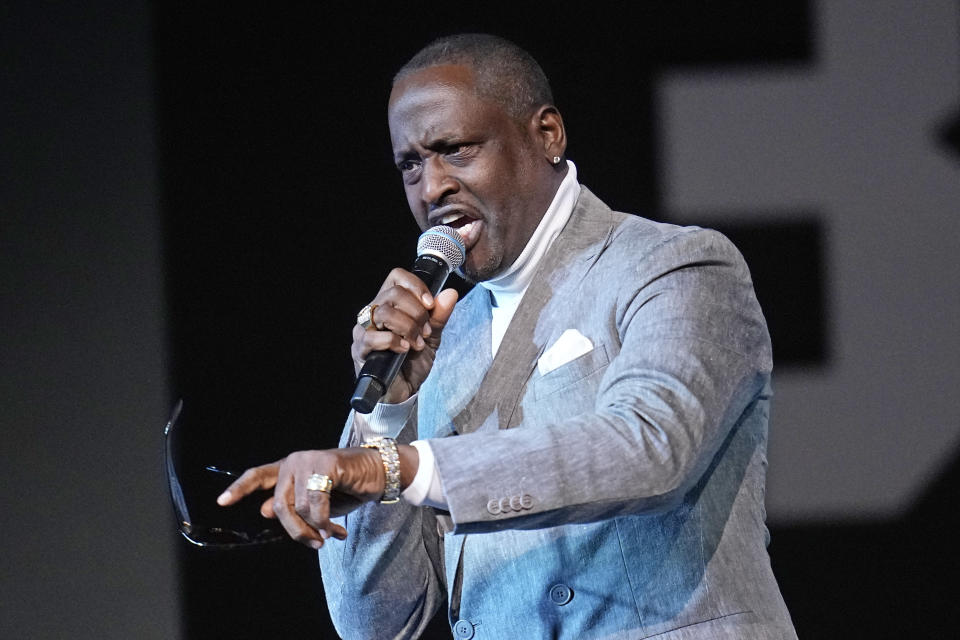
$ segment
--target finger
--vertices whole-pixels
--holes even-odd
[[[317,550],[323,546],[324,539],[317,530],[312,527],[300,517],[295,508],[295,479],[293,474],[284,470],[279,477],[272,504],[272,509],[277,518],[292,539]]]
[[[393,351],[397,353],[405,353],[410,350],[413,346],[409,340],[389,331],[368,331],[361,337],[359,342],[355,342],[352,350],[352,354],[355,360],[359,362],[364,362],[371,351]]]
[[[307,490],[305,482],[295,482],[295,510],[298,516],[314,531],[319,534],[320,538],[325,540],[332,536],[343,540],[347,533],[343,527],[330,521],[331,503],[332,496],[327,492],[315,490]]]
[[[377,306],[372,317],[376,328],[380,331],[388,331],[403,338],[412,344],[418,350],[423,347],[421,328],[429,321],[429,312],[418,300],[412,299],[409,293],[404,292],[401,296],[405,299],[396,305],[389,303]]]
[[[336,523],[330,522],[329,532],[331,536],[343,541],[347,536],[347,530],[342,526]]]
[[[426,317],[434,302],[425,285],[419,278],[415,278],[416,282],[420,284],[418,289],[412,289],[403,282],[397,282],[388,287],[384,286],[378,293],[373,302],[378,305],[383,306],[387,305],[398,308],[413,316]],[[372,319],[380,323],[379,307],[372,312]]]
[[[264,489],[268,490],[274,487],[277,481],[277,472],[281,462],[276,462],[248,469],[236,480],[228,486],[226,490],[217,498],[217,503],[222,506],[227,506],[235,503],[241,499],[257,490]]]
[[[263,517],[267,518],[276,519],[277,517],[273,507],[274,499],[272,496],[263,502],[260,508],[260,512]]]
[[[433,302],[427,303],[419,292],[409,290],[400,284],[396,284],[380,291],[372,303],[371,320],[372,326],[380,330],[388,329],[413,341],[419,329],[428,319]]]
[[[430,334],[431,342],[435,342],[439,341],[442,331],[449,319],[458,300],[458,292],[454,289],[450,288],[440,292],[436,298],[435,305],[430,316],[429,325],[431,329]]]
[[[329,515],[329,500],[330,496],[327,492],[306,489],[306,480],[302,479],[295,484],[295,510],[302,519],[314,528],[319,528]]]
[[[303,490],[302,492],[298,491],[296,506],[298,515],[308,524],[319,532],[321,536],[325,538],[329,537],[329,532],[325,531],[325,527],[329,525],[330,505],[330,496],[326,492],[318,491]]]
[[[433,299],[425,283],[418,277],[406,270],[398,268],[394,268],[390,273],[381,287],[380,292],[381,294],[391,287],[398,286],[403,288],[410,292],[413,296],[421,300],[427,308],[431,308],[433,303]]]
[[[326,540],[332,537],[343,541],[347,536],[347,530],[342,526],[327,519],[322,525],[315,529],[322,539]]]
[[[365,361],[365,355],[363,351],[363,341],[367,330],[357,323],[353,329],[352,335],[353,339],[350,350],[355,367],[355,373],[358,374]]]
[[[275,512],[279,521],[291,538],[296,541],[306,546],[316,549],[322,548],[325,538],[321,533],[300,518],[293,509],[294,505],[275,501]]]

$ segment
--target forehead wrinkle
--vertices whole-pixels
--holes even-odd
[[[414,90],[401,95],[391,106],[390,119],[392,135],[396,142],[406,145],[412,144],[428,148],[444,141],[461,136],[466,124],[459,115],[463,111],[462,104],[458,106],[456,96],[438,96],[429,91]]]

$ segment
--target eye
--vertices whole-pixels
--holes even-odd
[[[409,173],[419,168],[421,163],[420,160],[412,159],[404,159],[397,163],[397,169],[403,173]]]
[[[448,162],[455,166],[464,166],[472,160],[476,155],[478,145],[470,142],[456,143],[450,145],[444,150],[444,154]]]
[[[446,155],[464,155],[468,153],[472,150],[473,145],[469,143],[457,143],[449,146],[446,151]]]

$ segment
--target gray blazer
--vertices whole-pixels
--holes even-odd
[[[583,187],[571,218],[542,261],[493,359],[491,352],[491,297],[477,286],[455,308],[432,371],[419,392],[416,413],[398,440],[431,439],[450,514],[408,505],[367,505],[343,518],[350,534],[344,542],[330,540],[319,553],[329,608],[338,632],[345,638],[416,637],[445,601],[455,638],[558,638],[765,639],[797,637],[768,562],[764,499],[771,352],[768,332],[743,258],[721,234],[697,228],[681,228],[614,212]],[[542,375],[536,363],[567,329],[575,329],[593,345],[588,352]],[[355,443],[348,426],[340,445]]]

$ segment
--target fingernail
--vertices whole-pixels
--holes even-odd
[[[323,541],[321,540],[315,540],[311,542],[311,547],[317,550],[323,547]]]
[[[430,336],[432,332],[432,328],[429,322],[424,324],[422,331],[422,336],[426,338]]]
[[[325,540],[326,540],[330,537],[330,533],[328,531],[324,530],[319,530],[319,533],[321,537]]]
[[[217,503],[222,506],[226,505],[230,500],[232,496],[229,491],[224,491],[217,499]]]
[[[400,342],[401,347],[405,349],[409,349],[410,347],[410,343],[405,339],[401,339],[401,344]]]
[[[421,349],[425,347],[425,342],[423,338],[424,337],[418,336],[417,339],[417,346],[420,350]]]
[[[430,293],[424,293],[422,296],[422,300],[424,304],[428,306],[432,304],[433,299]]]

